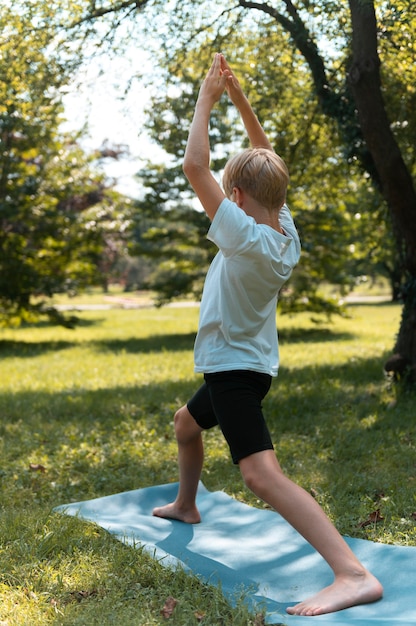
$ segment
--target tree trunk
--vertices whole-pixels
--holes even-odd
[[[380,62],[377,51],[377,26],[373,0],[349,0],[353,32],[352,47],[353,56],[349,74],[351,88],[356,104],[362,132],[379,174],[382,194],[390,210],[399,259],[405,281],[402,296],[404,305],[400,328],[392,356],[385,365],[386,370],[393,373],[396,378],[404,378],[411,383],[416,383],[416,193],[414,185],[390,126],[382,96],[380,72]]]

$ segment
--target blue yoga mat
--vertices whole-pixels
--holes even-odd
[[[310,596],[332,582],[332,572],[320,555],[282,518],[271,510],[257,509],[237,501],[223,492],[210,492],[200,482],[197,498],[197,504],[202,516],[202,523],[194,525],[152,517],[152,509],[175,499],[178,483],[173,483],[121,493],[92,500],[59,506],[54,511],[79,517],[97,524],[113,534],[122,542],[135,546],[142,546],[165,566],[180,566],[195,573],[203,580],[216,584],[220,581],[223,592],[232,602],[243,589],[247,590],[247,601],[252,611],[266,608],[266,624],[304,625],[363,626],[416,626],[416,547],[385,545],[360,539],[346,538],[347,542],[364,565],[377,576],[384,587],[385,597],[380,601],[321,616],[309,617],[289,616],[284,609]]]

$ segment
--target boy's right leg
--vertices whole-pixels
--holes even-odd
[[[204,452],[203,451],[202,431],[185,405],[176,412],[174,420],[178,448],[179,482],[179,490],[175,501],[164,506],[153,509],[153,515],[159,517],[179,520],[188,523],[199,523],[201,519],[195,502],[198,485],[202,469]]]
[[[334,582],[312,597],[286,610],[289,614],[308,616],[319,615],[375,601],[382,597],[383,589],[378,580],[362,565],[316,501],[311,495],[284,475],[273,451],[267,450],[251,455],[240,460],[240,469],[247,485],[255,494],[273,507],[322,555],[334,572],[335,578]]]

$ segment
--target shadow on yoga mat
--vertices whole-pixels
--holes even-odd
[[[209,492],[200,482],[197,499],[203,523],[195,525],[152,517],[152,509],[173,500],[177,492],[177,483],[125,492],[88,501],[59,506],[54,511],[79,517],[97,524],[116,536],[119,540],[134,546],[142,546],[164,565],[173,566],[179,565],[190,570],[204,580],[214,584],[221,582],[222,590],[231,602],[244,588],[247,592],[247,602],[252,610],[266,608],[266,624],[303,624],[345,626],[416,626],[416,547],[385,545],[359,539],[346,538],[347,542],[365,566],[377,576],[384,587],[385,595],[381,601],[321,616],[310,617],[290,616],[285,612],[285,608],[306,598],[332,582],[332,573],[326,563],[292,527],[273,511],[254,508],[239,502],[222,492]]]

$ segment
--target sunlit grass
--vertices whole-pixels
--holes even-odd
[[[0,452],[1,456],[0,579],[0,620],[9,625],[85,624],[119,624],[145,626],[166,623],[159,613],[168,594],[181,599],[175,612],[175,626],[198,624],[197,615],[204,614],[204,625],[254,624],[242,602],[232,610],[218,591],[181,572],[171,572],[140,551],[122,545],[99,528],[51,513],[56,505],[177,480],[176,449],[172,426],[173,412],[189,398],[201,380],[193,371],[192,351],[198,316],[197,308],[145,308],[133,310],[81,311],[79,328],[71,330],[43,325],[2,331],[0,343]],[[315,495],[342,533],[384,542],[416,545],[414,512],[416,475],[414,395],[398,396],[382,372],[383,361],[393,346],[400,319],[400,307],[393,305],[350,306],[350,318],[335,318],[333,323],[313,324],[307,315],[279,318],[282,369],[264,405],[279,459],[287,473]],[[226,445],[217,430],[206,433],[206,462],[202,479],[210,490],[221,489],[255,506],[263,506],[243,487],[238,470],[232,465]],[[380,508],[384,520],[377,524],[359,526],[375,508]]]

